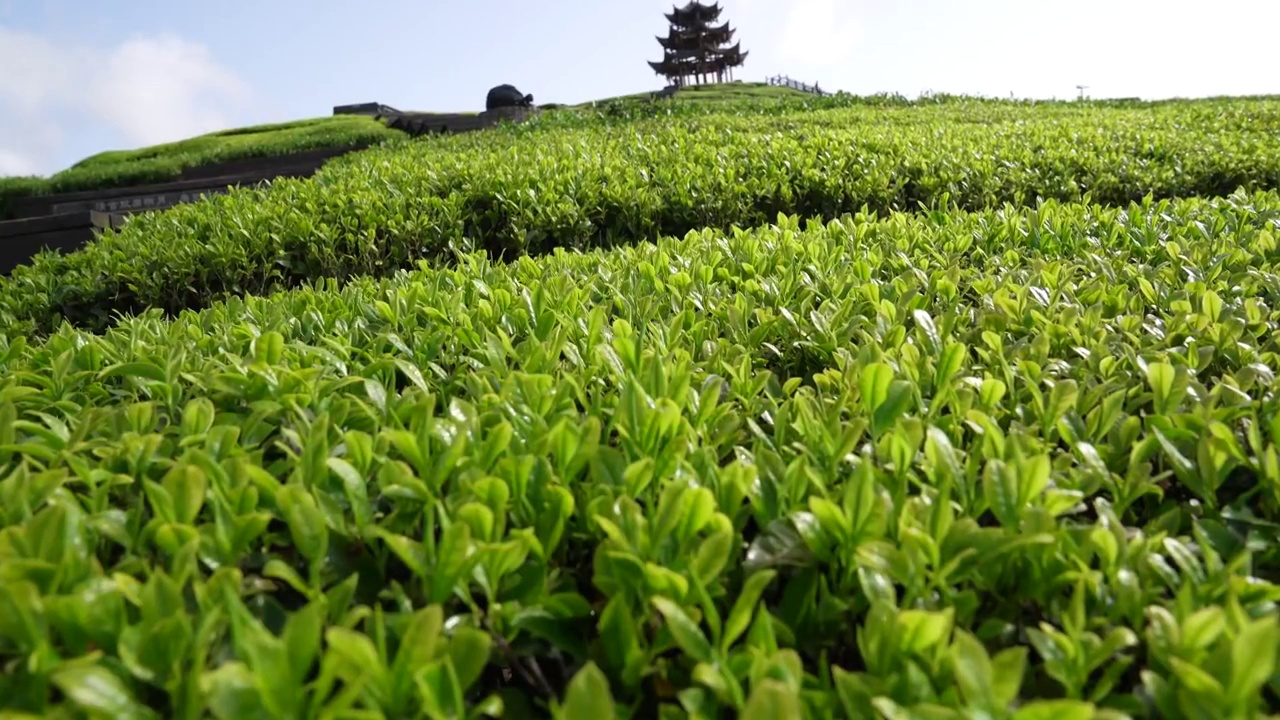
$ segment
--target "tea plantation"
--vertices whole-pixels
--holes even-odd
[[[140,216],[72,255],[44,254],[0,281],[0,719],[22,718],[553,718],[992,720],[1253,719],[1280,712],[1280,144],[1280,100],[1243,98],[1161,103],[1020,103],[941,98],[913,102],[838,97],[565,109],[513,127],[460,136],[394,141],[334,161],[318,174]]]

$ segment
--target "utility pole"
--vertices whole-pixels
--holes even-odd
[[[1076,85],[1079,92],[1078,99],[1080,101],[1084,100],[1084,91],[1090,86],[1084,85]]]

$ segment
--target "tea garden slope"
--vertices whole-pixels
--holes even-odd
[[[46,333],[65,320],[93,330],[110,326],[116,316],[158,307],[168,312],[201,307],[218,298],[287,288],[312,278],[384,275],[423,259],[448,261],[455,252],[481,249],[505,258],[557,248],[605,247],[702,228],[748,227],[768,222],[779,212],[832,219],[848,212],[991,207],[1032,204],[1039,198],[1120,204],[1142,198],[1208,195],[1280,187],[1280,157],[1272,150],[1280,119],[1280,105],[1273,101],[1217,101],[1136,108],[960,102],[910,106],[834,105],[829,110],[795,109],[783,103],[739,114],[702,109],[676,111],[681,123],[662,117],[620,120],[570,113],[482,134],[397,143],[337,159],[311,180],[281,180],[268,189],[248,189],[135,219],[76,253],[41,255],[0,282],[0,331]]]
[[[849,218],[823,225],[783,217],[758,230],[702,231],[649,244],[496,263],[481,254],[383,279],[329,280],[276,296],[234,298],[168,321],[154,311],[100,335],[63,327],[46,340],[0,339],[0,557],[0,705],[42,717],[425,717],[528,716],[540,705],[560,718],[651,717],[1120,718],[1253,718],[1280,698],[1276,524],[1280,487],[1280,421],[1276,413],[1280,196],[1274,192],[1116,206],[1048,203],[1036,208]],[[498,667],[514,668],[514,684],[502,686]]]

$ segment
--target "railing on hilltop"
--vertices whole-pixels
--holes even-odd
[[[831,94],[821,89],[817,82],[811,85],[793,79],[788,76],[779,75],[767,78],[767,82],[769,85],[786,87],[820,96],[826,96]]]

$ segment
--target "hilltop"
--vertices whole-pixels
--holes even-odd
[[[813,94],[782,85],[773,85],[761,82],[748,82],[744,81],[691,86],[681,89],[672,96],[671,100],[678,103],[715,103],[749,101],[800,100],[812,99]],[[640,102],[647,101],[656,93],[644,92],[607,98],[578,104],[572,107],[585,108],[604,103],[623,101],[628,102]]]
[[[280,156],[325,148],[360,147],[404,138],[406,133],[386,126],[374,118],[361,115],[336,115],[218,131],[183,140],[130,150],[114,150],[98,153],[48,177],[0,177],[0,221],[8,217],[7,208],[12,201],[24,197],[125,187],[184,179],[203,167],[239,160]],[[685,88],[668,101],[681,104],[712,104],[747,101],[793,101],[813,98],[811,94],[783,86],[744,82]],[[600,106],[649,102],[652,93],[642,93],[581,103],[567,108],[556,106],[560,111],[587,111]]]

